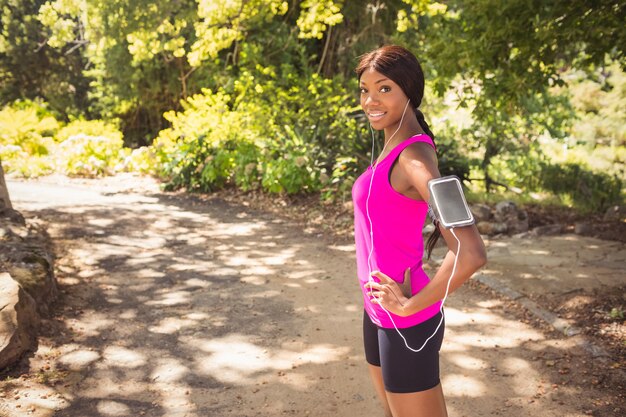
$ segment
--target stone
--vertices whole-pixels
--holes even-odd
[[[49,306],[55,299],[58,293],[57,285],[53,267],[53,257],[50,246],[49,237],[43,229],[30,225],[23,225],[20,221],[14,222],[7,218],[0,217],[0,271],[8,272],[36,302],[39,315],[48,316]]]
[[[519,209],[515,203],[511,201],[503,201],[496,204],[494,216],[495,221],[499,223],[505,223],[507,226],[507,233],[514,234],[522,233],[528,231],[529,227],[529,222],[528,215],[525,210]]]
[[[470,205],[470,209],[475,219],[476,223],[483,221],[487,221],[491,219],[492,216],[491,209],[488,205],[480,203]]]
[[[39,325],[40,318],[37,312],[36,304],[33,298],[7,273],[0,273],[0,370],[14,363],[28,350],[34,346]]]
[[[592,231],[592,226],[590,223],[582,222],[576,222],[574,226],[574,232],[579,235],[587,235],[591,233]]]
[[[36,303],[38,312],[43,316],[47,316],[49,312],[49,306],[56,298],[58,294],[58,289],[51,262],[47,261],[43,256],[32,253],[27,253],[21,255],[21,262],[9,265],[7,269],[11,275],[34,300]]]
[[[626,220],[626,206],[620,205],[614,205],[616,206],[609,207],[605,213],[603,219],[605,221],[622,221]]]
[[[486,221],[482,221],[477,223],[477,228],[480,233],[486,235],[492,235],[504,233],[508,232],[508,227],[506,223],[490,222]]]
[[[562,233],[565,227],[561,224],[553,224],[551,225],[547,225],[539,226],[533,229],[532,229],[531,233],[535,236],[540,236],[557,235]]]

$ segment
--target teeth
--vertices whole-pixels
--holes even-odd
[[[382,112],[375,112],[377,113],[370,112],[369,115],[373,117],[377,117],[382,116],[386,113]]]

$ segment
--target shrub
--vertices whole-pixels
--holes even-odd
[[[158,162],[156,153],[153,147],[142,146],[131,151],[125,147],[124,152],[123,169],[127,171],[150,175],[155,175],[158,171]]]
[[[86,176],[91,177],[105,175],[109,175],[115,172],[117,168],[123,160],[123,142],[121,138],[114,139],[102,136],[90,136],[83,134],[79,134],[70,137],[58,145],[57,151],[55,157],[55,166],[57,171],[74,176]]]
[[[623,184],[619,177],[601,173],[593,172],[578,164],[567,163],[562,165],[543,164],[541,175],[541,184],[544,189],[552,192],[558,195],[567,196],[571,199],[575,206],[584,211],[603,211],[611,205],[620,203]]]
[[[15,103],[0,110],[0,158],[7,173],[14,173],[27,177],[37,176],[48,173],[52,170],[51,161],[48,156],[56,145],[52,137],[59,127],[59,123],[51,115],[41,103],[25,101]]]
[[[117,143],[123,139],[123,134],[114,124],[100,120],[76,120],[59,129],[55,136],[55,140],[58,142],[62,142],[73,136],[84,135],[84,136],[108,138],[113,143]]]

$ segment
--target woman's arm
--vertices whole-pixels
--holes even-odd
[[[448,294],[456,290],[480,268],[486,263],[486,250],[481,237],[475,225],[454,228],[458,241],[450,230],[440,227],[444,239],[448,247],[448,251],[441,266],[428,284],[418,293],[409,299],[401,295],[397,285],[391,278],[378,271],[372,273],[372,276],[379,278],[380,284],[374,283],[366,284],[371,288],[372,302],[379,303],[388,310],[398,315],[407,316],[415,313],[437,302],[444,298],[450,277],[453,271],[454,261],[458,258],[454,275],[451,280]],[[435,152],[428,144],[417,143],[409,146],[400,156],[397,168],[401,169],[407,182],[406,187],[419,194],[422,200],[429,201],[428,183],[431,179],[440,177]],[[458,248],[460,241],[460,251]]]

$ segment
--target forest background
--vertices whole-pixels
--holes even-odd
[[[537,203],[572,207],[581,212],[601,212],[614,204],[624,204],[626,175],[626,58],[626,6],[623,1],[456,0],[440,2],[424,0],[291,0],[172,0],[167,2],[144,0],[0,0],[0,159],[6,173],[28,177],[60,172],[68,175],[97,176],[129,171],[159,176],[169,188],[207,192],[227,188],[285,194],[312,193],[328,204],[349,201],[352,182],[370,161],[371,133],[358,104],[358,84],[353,70],[360,54],[390,42],[408,47],[419,57],[426,75],[427,90],[421,107],[436,137],[442,174],[455,174],[464,179],[472,201],[494,201],[507,198],[523,203]]]

